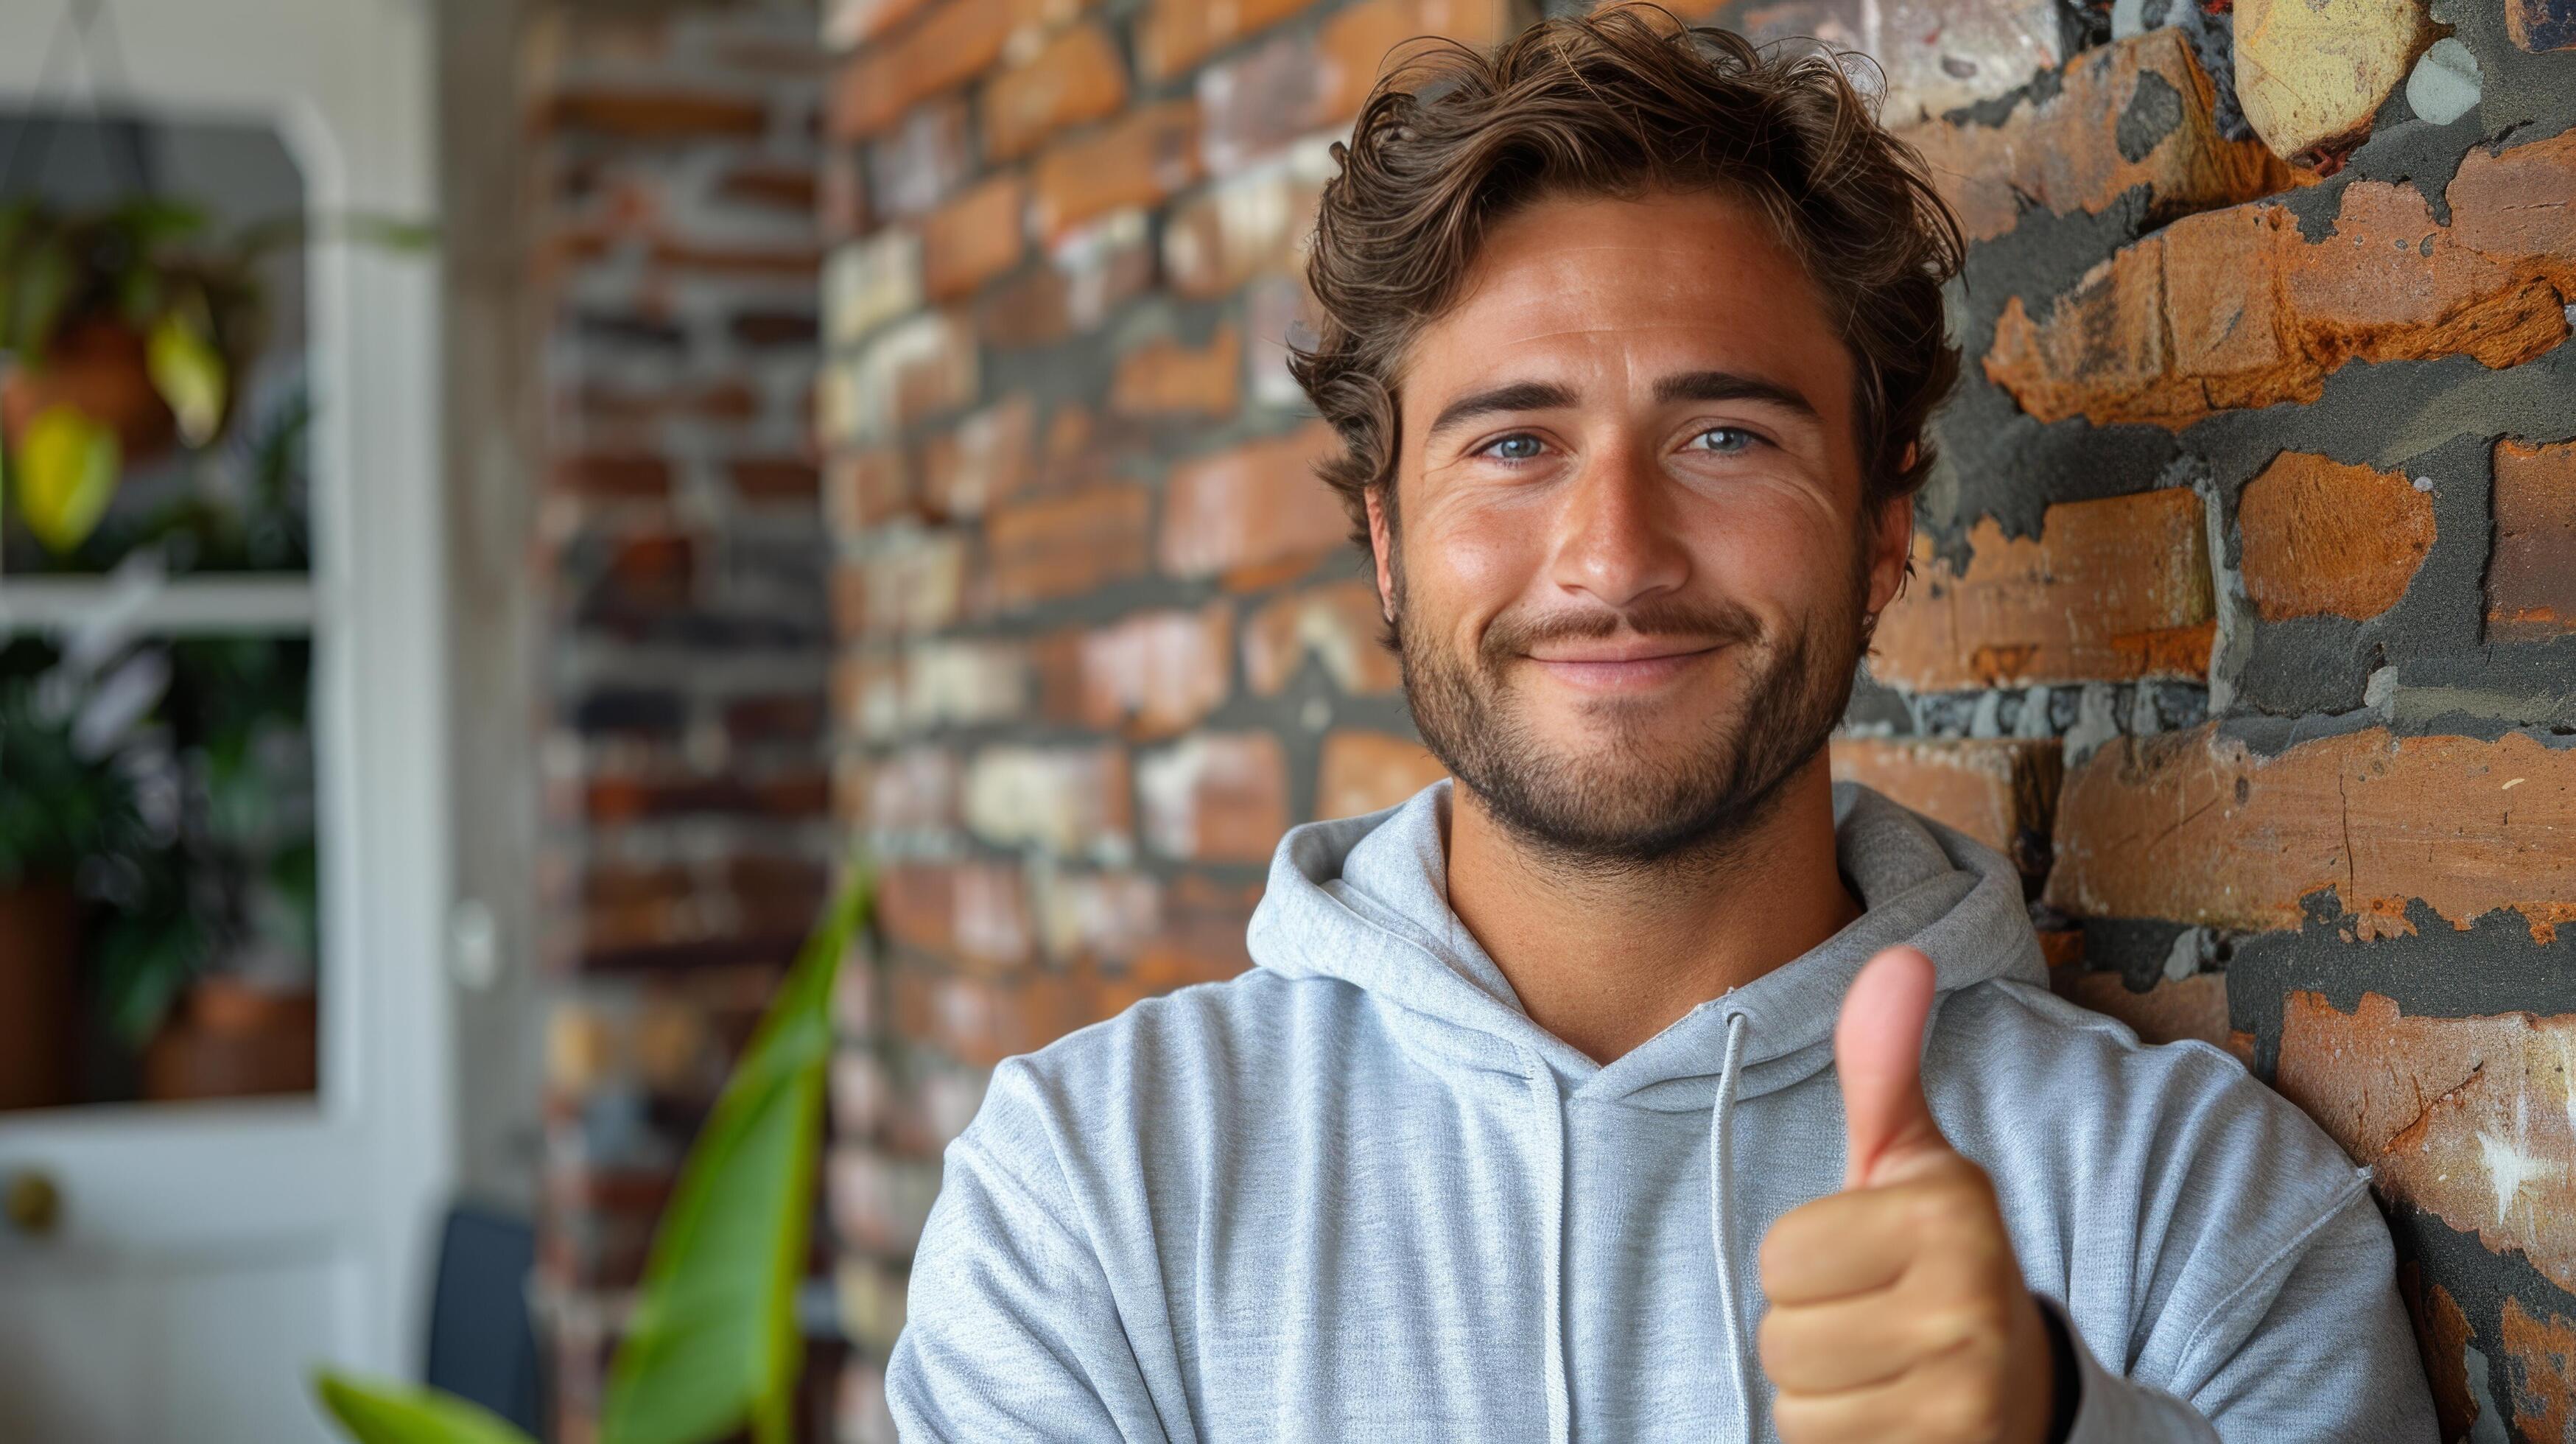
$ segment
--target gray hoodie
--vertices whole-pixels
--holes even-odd
[[[2144,1047],[2126,1027],[2052,996],[2013,866],[1987,848],[1853,783],[1834,788],[1839,862],[1867,911],[1806,955],[1698,1007],[1628,1054],[1602,1066],[1537,1026],[1445,901],[1446,781],[1388,812],[1294,828],[1282,841],[1250,930],[1252,972],[1148,1001],[997,1069],[981,1112],[948,1150],[885,1388],[903,1437],[918,1440],[1770,1440],[1769,1392],[1752,1343],[1762,1308],[1756,1250],[1774,1219],[1842,1184],[1846,1135],[1830,1037],[1848,981],[1882,947],[1910,941],[1936,960],[1939,994],[1922,1061],[1926,1095],[1945,1137],[1992,1176],[2026,1280],[2073,1331],[2082,1379],[2074,1440],[2425,1441],[2436,1435],[2424,1374],[2395,1289],[2390,1236],[2358,1172],[2318,1128],[2222,1052],[2199,1042]]]

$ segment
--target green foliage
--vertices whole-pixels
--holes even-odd
[[[118,773],[80,755],[73,742],[69,715],[56,715],[40,702],[37,676],[0,671],[0,888],[41,877],[67,877],[82,859],[126,843],[138,830],[131,784]]]
[[[832,1041],[828,1005],[840,963],[866,922],[872,890],[863,866],[827,908],[735,1068],[691,1150],[657,1231],[635,1308],[612,1364],[599,1435],[603,1444],[703,1444],[748,1430],[755,1444],[788,1444],[802,1349],[793,1303],[804,1272],[823,1129],[823,1093]],[[325,1405],[358,1444],[501,1444],[521,1437],[470,1416],[438,1414],[436,1393],[362,1385],[326,1373],[319,1383]]]
[[[832,1045],[828,1003],[838,965],[865,919],[869,896],[863,879],[844,890],[808,941],[693,1147],[657,1233],[635,1313],[612,1364],[601,1424],[604,1444],[702,1444],[748,1425],[756,1444],[786,1444],[803,1343],[794,1317],[794,1296],[803,1276],[821,1138],[825,1072]]]
[[[315,1388],[325,1408],[356,1444],[534,1444],[523,1432],[479,1406],[445,1393],[385,1381],[363,1380],[324,1369],[315,1376]]]

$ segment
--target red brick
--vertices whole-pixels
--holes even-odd
[[[834,49],[848,49],[878,38],[919,11],[928,0],[833,0],[826,6],[821,32],[824,45]]]
[[[882,446],[856,452],[841,453],[831,458],[825,468],[823,485],[827,523],[838,536],[850,537],[909,510],[914,499],[911,469],[903,453],[895,447]]]
[[[2576,631],[2576,442],[2537,446],[2508,438],[2498,441],[2492,454],[2494,541],[2485,581],[2485,633],[2490,642],[2540,640]]]
[[[2576,0],[2505,0],[2509,32],[2518,48],[2534,53],[2576,49]]]
[[[1233,977],[1251,966],[1246,937],[1249,920],[1260,898],[1261,886],[1224,884],[1195,874],[1182,874],[1165,892],[1162,927],[1141,948],[1122,982],[1134,992],[1105,1002],[1101,1016],[1109,1016],[1137,996]]]
[[[903,863],[887,867],[881,874],[876,909],[888,936],[898,943],[940,956],[988,966],[1014,966],[1029,961],[1034,947],[1021,874],[1016,867],[977,863]]]
[[[2545,1309],[2528,1311],[2520,1299],[2508,1296],[2502,1304],[2501,1327],[2513,1425],[2519,1439],[2537,1444],[2566,1440],[2576,1431],[2576,1322]]]
[[[1035,917],[1046,955],[1060,966],[1088,966],[1104,960],[1128,960],[1162,928],[1161,888],[1154,878],[1144,873],[1117,871],[1073,874],[1050,870],[1041,875],[1034,888]]]
[[[1144,75],[1157,80],[1169,78],[1226,45],[1294,15],[1311,0],[1161,0],[1152,0],[1137,28],[1138,65]]]
[[[2045,893],[2047,903],[2073,916],[2171,919],[2247,929],[2296,928],[2301,921],[2300,897],[2330,887],[2363,936],[2411,933],[2405,905],[2417,898],[2458,929],[2499,907],[2520,909],[2540,941],[2576,914],[2576,854],[2564,842],[2576,833],[2576,754],[2512,732],[2491,743],[2457,736],[2394,737],[2377,727],[2300,743],[2267,760],[2208,726],[2186,732],[2113,740],[2070,773],[2060,793],[2054,864]]]
[[[1239,407],[1240,334],[1232,324],[1220,325],[1204,347],[1191,347],[1170,336],[1157,336],[1123,353],[1118,360],[1109,403],[1112,411],[1135,416],[1193,415],[1226,418]]]
[[[617,500],[661,499],[670,493],[671,473],[668,461],[660,455],[641,453],[622,454],[585,454],[558,458],[550,469],[555,489],[572,495]]]
[[[2404,595],[2434,541],[2432,496],[2416,489],[2408,475],[2343,464],[2307,453],[2284,452],[2244,489],[2237,514],[2242,544],[2241,571],[2247,594],[2266,621],[2330,614],[2358,620],[2376,617]]]
[[[584,817],[595,826],[687,816],[723,815],[784,818],[821,816],[830,812],[829,778],[820,771],[788,769],[765,777],[626,774],[590,777],[584,787]]]
[[[2344,191],[2334,236],[2311,245],[2285,207],[2266,202],[2191,216],[2113,255],[2034,321],[2016,296],[2007,302],[1983,368],[2040,421],[2083,415],[2097,424],[2150,423],[2180,429],[2219,409],[2317,400],[2325,377],[2348,361],[2382,362],[2466,354],[2495,369],[2522,363],[2558,345],[2569,334],[2560,296],[2576,293],[2576,228],[2563,224],[2566,205],[2576,204],[2576,132],[2490,156],[2473,147],[2447,191],[2454,220],[2439,227],[2412,183],[2355,182]]]
[[[864,558],[845,558],[835,565],[836,619],[845,635],[884,637],[932,632],[953,625],[964,612],[969,563],[967,537],[955,531],[920,531],[884,535]]]
[[[1094,328],[1127,301],[1144,293],[1154,282],[1154,253],[1148,241],[1145,212],[1130,208],[1107,215],[1056,240],[1044,265],[1024,269],[996,286],[983,297],[978,323],[984,338],[996,345],[1017,347],[1051,344]]]
[[[1286,159],[1246,174],[1227,176],[1174,206],[1164,228],[1163,259],[1173,289],[1184,296],[1207,299],[1230,294],[1259,275],[1296,271],[1312,226],[1323,183],[1332,173],[1329,155],[1316,148],[1301,148]]]
[[[1092,591],[1111,582],[1142,575],[1148,568],[1150,498],[1144,488],[1129,483],[1016,502],[993,510],[984,525],[995,603],[1009,609]]]
[[[1328,122],[1354,117],[1382,71],[1395,68],[1419,52],[1419,48],[1400,48],[1419,37],[1437,37],[1483,49],[1507,37],[1515,27],[1510,0],[1363,0],[1331,14],[1317,37],[1325,83],[1317,119]]]
[[[1176,745],[1139,760],[1136,783],[1143,807],[1143,832],[1153,849],[1165,856],[1206,861],[1266,862],[1288,824],[1286,762],[1280,740],[1269,732],[1196,733]]]
[[[960,419],[956,424],[927,438],[920,453],[924,502],[933,515],[945,518],[975,517],[1018,494],[1030,481],[1034,460],[1034,405],[1025,393],[1018,393]]]
[[[704,138],[755,138],[768,131],[768,105],[757,99],[738,95],[664,88],[646,84],[601,84],[561,89],[545,99],[543,122],[555,130],[586,132],[637,140],[667,141]]]
[[[1018,176],[1005,174],[982,183],[932,213],[923,224],[923,283],[926,294],[934,303],[967,296],[984,283],[1016,266],[1024,254],[1023,221],[1027,188]]]
[[[2036,876],[2046,872],[2058,791],[2063,775],[2061,746],[2056,740],[1834,737],[1829,747],[1832,779],[1864,784],[1895,801],[1962,832],[2016,862],[2025,873]]]
[[[1328,553],[1348,542],[1350,521],[1338,496],[1314,475],[1314,464],[1338,445],[1329,426],[1319,420],[1287,435],[1261,440],[1177,467],[1168,481],[1159,550],[1161,567],[1175,575],[1200,576]]]
[[[1384,622],[1374,584],[1363,579],[1321,584],[1285,594],[1264,605],[1245,626],[1244,651],[1247,685],[1256,695],[1271,696],[1283,691],[1309,654],[1316,658],[1343,694],[1376,695],[1394,692],[1402,682],[1397,659],[1380,642]]]
[[[1008,0],[933,0],[917,22],[882,43],[862,49],[840,64],[830,87],[829,136],[836,141],[862,140],[884,132],[917,102],[959,85],[988,69],[1002,56],[1011,32]]]
[[[2118,973],[2069,970],[2062,980],[2053,974],[2051,987],[2075,1004],[2124,1022],[2144,1043],[2159,1044],[2189,1039],[2207,1042],[2236,1054],[2251,1066],[2253,1036],[2230,1028],[2226,976],[2222,973],[2199,973],[2180,979],[2163,979],[2145,993],[2131,991]]]
[[[2565,1289],[2576,1281],[2576,1128],[2568,1107],[2568,1059],[2576,1041],[2576,1016],[2537,1018],[2525,1013],[2463,1018],[2405,1017],[2394,1001],[2365,992],[2352,1013],[2339,1012],[2322,994],[2296,990],[2284,1000],[2276,1087],[2318,1121],[2355,1161],[2372,1170],[2374,1187],[2387,1199],[2426,1211],[2498,1252],[2520,1249],[2533,1267]]]
[[[825,724],[825,700],[819,693],[783,693],[738,697],[725,703],[722,720],[728,739],[739,745],[785,742],[811,743],[820,740]]]
[[[969,765],[962,795],[967,828],[984,841],[1008,848],[1037,843],[1065,856],[1117,850],[1128,841],[1131,825],[1128,766],[1124,749],[1114,745],[1036,746],[1004,745],[981,749]]]
[[[938,1161],[897,1158],[865,1145],[843,1144],[829,1149],[824,1168],[828,1209],[837,1238],[845,1245],[859,1249],[898,1254],[909,1251],[917,1242],[937,1191],[940,1173]]]
[[[1095,24],[1069,28],[1049,42],[1024,64],[1004,72],[987,85],[983,98],[984,135],[988,157],[997,161],[1012,160],[1033,150],[1050,135],[1064,128],[1116,114],[1127,102],[1124,62],[1106,31]]]
[[[888,219],[921,217],[960,189],[978,173],[977,154],[971,142],[971,110],[962,96],[947,96],[926,101],[907,112],[890,132],[869,143],[864,153],[872,204]]]
[[[854,820],[871,829],[902,831],[938,831],[957,824],[960,768],[954,753],[934,745],[917,745],[865,765],[862,815]]]
[[[1929,536],[1917,532],[1914,554],[1917,573],[1904,595],[1882,613],[1870,656],[1871,675],[1893,685],[1924,691],[1994,686],[2205,677],[2216,626],[2202,503],[2188,488],[2169,488],[2124,496],[2049,506],[2038,539],[2007,537],[1992,518],[1981,519],[1969,532],[1970,560],[1963,575],[1935,557]]]
[[[1921,152],[1942,195],[1951,203],[1971,241],[1990,240],[2013,229],[2025,204],[2050,213],[2100,213],[2137,187],[2147,188],[2145,225],[2157,226],[2183,214],[2251,200],[2292,185],[2295,174],[2258,141],[2230,142],[2219,135],[2213,117],[2214,90],[2179,29],[2164,28],[2080,54],[2063,69],[2056,94],[2018,102],[1998,125],[1971,118],[1909,127],[1900,134]],[[2129,112],[2170,104],[2179,117],[2174,127],[2133,158],[2120,139]]]
[[[820,250],[810,245],[750,247],[694,244],[667,238],[656,238],[647,252],[653,265],[675,271],[695,271],[755,278],[809,278],[818,275],[822,262]]]
[[[728,462],[728,472],[735,495],[747,501],[769,501],[812,502],[819,496],[819,469],[813,461],[799,457],[744,457]]]
[[[1235,176],[1317,127],[1322,100],[1329,82],[1312,33],[1293,33],[1260,44],[1239,57],[1204,67],[1195,80],[1202,111],[1201,151],[1211,175]]]
[[[1399,804],[1446,775],[1445,767],[1414,738],[1373,731],[1340,728],[1323,738],[1315,812],[1318,818],[1356,816]]]
[[[2464,1441],[2481,1410],[2471,1392],[2467,1376],[2466,1353],[2472,1342],[2472,1331],[2465,1314],[2448,1290],[2438,1283],[2425,1284],[2419,1265],[2410,1259],[2398,1265],[2399,1288],[2412,1320],[2436,1407],[2440,1440]]]
[[[903,656],[863,655],[836,664],[833,684],[838,715],[854,720],[862,737],[884,742],[908,731],[1017,719],[1027,711],[1030,687],[1027,657],[1019,644],[1005,641],[944,640],[913,644]]]
[[[898,435],[927,417],[972,403],[980,377],[979,357],[970,327],[959,316],[929,311],[883,328],[856,358],[827,372],[823,383],[828,396],[836,387],[845,393],[819,407],[818,427],[827,444],[846,440],[879,441]]]
[[[1194,611],[1168,610],[1133,614],[1109,625],[1081,632],[1073,638],[1071,715],[1088,727],[1122,730],[1139,737],[1167,736],[1187,729],[1223,703],[1231,686],[1232,605],[1219,601]]]
[[[1034,173],[1036,226],[1051,244],[1084,222],[1123,208],[1155,205],[1199,179],[1196,101],[1184,99],[1140,108],[1100,130],[1050,146],[1037,160]]]
[[[818,208],[818,176],[813,168],[748,161],[731,166],[714,182],[713,195],[719,200],[761,210],[778,212],[801,221],[814,215]]]

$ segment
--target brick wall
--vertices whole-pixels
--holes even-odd
[[[2054,0],[1766,0],[1713,12],[1759,38],[1814,33],[1881,58],[1887,114],[1931,159],[1975,243],[1953,305],[1969,379],[1938,425],[1946,459],[1918,505],[1918,572],[1856,694],[1836,768],[1959,824],[2018,859],[2062,989],[2161,1038],[2206,1037],[2285,1090],[2379,1174],[2450,1432],[2557,1440],[2576,1407],[2576,1142],[2569,1100],[2576,904],[2576,378],[2576,21],[2563,0],[2325,2],[2326,47],[2308,5]],[[1391,44],[1423,31],[1492,40],[1536,13],[1512,0],[844,0],[827,11],[825,369],[817,401],[833,536],[838,809],[885,860],[888,950],[851,989],[828,1189],[854,1355],[842,1387],[844,1437],[885,1438],[880,1372],[943,1144],[971,1117],[990,1066],[1152,991],[1234,972],[1269,847],[1291,821],[1384,806],[1437,774],[1411,735],[1340,512],[1306,468],[1323,440],[1279,363],[1301,296],[1295,251],[1339,133]]]
[[[538,921],[541,958],[552,996],[546,1035],[540,1291],[552,1352],[558,1441],[590,1439],[601,1372],[675,1166],[819,903],[845,835],[830,819],[826,691],[832,652],[819,477],[810,437],[821,255],[814,225],[822,79],[811,5],[697,1],[652,5],[559,0],[533,6],[523,47],[529,230],[546,395],[532,559],[546,603],[538,658],[543,737]]]

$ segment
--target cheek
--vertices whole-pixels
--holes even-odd
[[[1704,499],[1694,510],[1687,531],[1697,567],[1746,600],[1814,593],[1826,579],[1839,588],[1849,571],[1851,541],[1850,526],[1812,487],[1789,482],[1748,482]]]
[[[1426,516],[1404,516],[1402,548],[1409,606],[1429,602],[1435,627],[1451,621],[1474,628],[1521,596],[1545,570],[1545,527],[1509,508],[1452,507],[1425,508]]]

